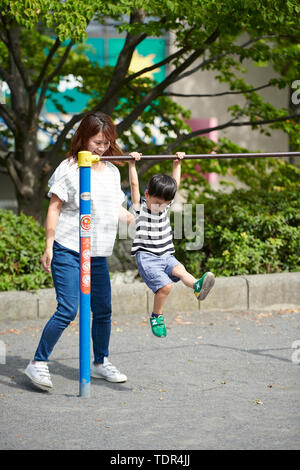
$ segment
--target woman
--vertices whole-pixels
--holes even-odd
[[[81,122],[73,138],[68,158],[59,165],[49,181],[50,190],[48,194],[51,198],[46,221],[46,248],[41,260],[43,267],[48,273],[51,269],[57,300],[57,310],[46,324],[33,360],[28,364],[25,373],[36,386],[44,390],[49,390],[53,387],[47,363],[54,346],[69,323],[75,319],[78,310],[79,296],[79,271],[80,267],[79,252],[79,188],[78,151],[87,150],[102,157],[106,155],[121,155],[122,153],[116,142],[116,128],[110,117],[102,113],[89,113]],[[109,273],[106,257],[112,254],[119,218],[130,224],[134,217],[121,206],[125,196],[121,190],[119,170],[111,162],[100,161],[92,165],[91,172],[91,291],[92,333],[94,361],[91,367],[91,376],[98,378],[102,378],[112,382],[125,382],[128,378],[108,361],[111,326],[111,290]]]

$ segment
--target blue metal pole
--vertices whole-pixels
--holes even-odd
[[[90,228],[91,218],[90,187],[91,167],[80,167],[80,256],[80,314],[79,323],[80,361],[80,396],[85,397],[90,397],[90,277],[91,273],[90,266],[91,247]]]
[[[90,397],[90,356],[91,336],[90,332],[91,290],[91,192],[91,165],[99,160],[98,156],[92,154],[88,151],[82,151],[78,153],[79,181],[79,233],[80,245],[79,249],[80,253],[80,287],[79,318],[79,336],[80,378],[79,395],[82,397]]]
[[[91,222],[91,203],[90,199],[91,189],[91,172],[92,156],[91,152],[84,151],[78,153],[79,179],[79,194],[80,218],[79,223],[80,255],[80,276],[79,329],[80,387],[79,393],[81,397],[90,397],[90,325],[91,281],[91,234],[90,230]]]

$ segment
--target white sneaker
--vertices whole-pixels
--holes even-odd
[[[31,360],[24,372],[27,377],[31,380],[34,385],[43,390],[47,390],[48,391],[53,388],[53,386],[48,368],[47,362],[38,361],[33,364]]]
[[[104,358],[103,365],[98,365],[92,364],[91,367],[91,376],[95,378],[101,378],[111,382],[119,383],[120,382],[125,382],[127,381],[127,377],[126,375],[119,372],[116,367],[111,364],[105,356]]]

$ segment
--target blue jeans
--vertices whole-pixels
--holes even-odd
[[[57,310],[47,323],[44,329],[37,349],[34,358],[37,361],[47,361],[55,345],[63,332],[70,322],[74,320],[77,314],[79,303],[80,258],[78,253],[65,247],[54,241],[53,250],[53,256],[51,268],[54,285],[56,291],[57,305]],[[109,356],[109,344],[111,329],[111,287],[107,261],[105,257],[91,257],[91,308],[93,316],[92,319],[92,334],[94,358],[95,363],[103,363],[103,358]]]

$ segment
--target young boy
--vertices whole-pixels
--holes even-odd
[[[135,153],[134,160],[129,161],[129,175],[131,191],[132,208],[136,221],[136,234],[132,245],[131,254],[135,255],[139,272],[143,280],[154,293],[154,303],[150,323],[153,334],[159,337],[165,337],[167,333],[164,321],[163,308],[166,299],[172,288],[172,283],[180,280],[187,286],[193,289],[196,296],[199,300],[203,300],[212,288],[215,282],[214,275],[210,272],[205,273],[199,280],[186,271],[184,266],[172,255],[175,251],[172,239],[172,231],[167,213],[172,203],[180,183],[181,171],[181,160],[185,153],[176,153],[178,159],[173,161],[173,169],[172,176],[159,174],[154,175],[149,182],[145,194],[145,198],[140,197],[138,176],[135,165],[135,160],[140,160],[140,154]]]

